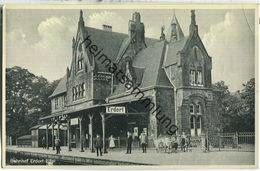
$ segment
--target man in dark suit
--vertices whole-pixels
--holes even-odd
[[[96,147],[97,156],[99,156],[99,152],[101,157],[102,155],[102,141],[99,134],[97,134],[95,142],[95,149]]]
[[[127,153],[125,154],[131,154],[132,143],[133,139],[132,135],[129,131],[127,137]]]

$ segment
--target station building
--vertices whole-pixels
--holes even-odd
[[[72,147],[79,147],[81,152],[86,148],[93,149],[93,140],[98,133],[106,141],[110,135],[125,141],[128,132],[132,132],[135,138],[143,131],[147,133],[150,145],[158,136],[184,134],[192,136],[199,136],[203,134],[214,134],[219,126],[218,115],[214,101],[215,97],[211,82],[212,60],[205,48],[198,33],[198,26],[195,19],[195,11],[191,10],[191,22],[189,28],[189,35],[185,36],[174,13],[168,30],[166,34],[162,26],[160,39],[145,38],[145,25],[141,20],[141,15],[137,12],[133,13],[128,25],[128,34],[113,32],[111,26],[103,25],[103,30],[89,27],[85,25],[82,10],[80,14],[77,33],[72,39],[72,61],[64,76],[50,97],[52,109],[52,113],[46,117],[40,118],[41,123],[47,126],[46,136],[51,133],[51,143],[54,147],[54,137],[59,137],[60,127],[66,130],[65,143],[70,151]],[[125,146],[124,141],[119,141],[117,145]]]

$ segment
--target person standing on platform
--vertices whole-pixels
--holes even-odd
[[[44,136],[42,139],[42,145],[43,149],[46,149],[46,141]]]
[[[60,139],[56,138],[55,141],[56,150],[56,154],[60,154]]]
[[[97,134],[95,142],[95,146],[97,154],[98,157],[99,155],[102,156],[102,141],[99,134]]]
[[[109,138],[109,147],[112,151],[115,147],[115,139],[112,134]]]
[[[181,149],[184,153],[186,150],[186,141],[187,143],[186,138],[185,132],[183,132],[181,138]]]
[[[133,139],[132,135],[129,131],[127,134],[128,134],[127,137],[127,153],[125,154],[131,154],[132,143]]]
[[[146,150],[148,142],[148,138],[145,132],[143,131],[140,136],[139,139],[140,139],[140,143],[142,147],[143,153],[146,153]]]

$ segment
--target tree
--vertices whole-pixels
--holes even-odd
[[[252,78],[245,84],[243,84],[244,87],[240,94],[241,95],[242,103],[243,101],[242,111],[240,114],[241,120],[242,118],[244,122],[243,125],[245,130],[248,131],[255,131],[255,94],[255,80],[256,79]]]
[[[246,84],[243,84],[244,88],[241,92],[239,91],[232,93],[228,90],[228,86],[225,85],[224,81],[222,81],[218,82],[213,85],[213,88],[218,90],[219,92],[215,102],[218,107],[217,112],[219,115],[220,122],[222,123],[222,130],[225,132],[249,132],[254,131],[255,103],[255,83],[254,79],[249,80]]]
[[[30,133],[29,128],[37,124],[38,119],[43,116],[50,114],[51,110],[50,101],[48,98],[53,91],[57,84],[57,81],[50,84],[44,77],[38,77],[31,73],[26,69],[16,66],[11,68],[7,68],[6,73],[6,106],[7,122],[6,127],[7,135],[13,137],[15,143],[15,139],[22,135]]]

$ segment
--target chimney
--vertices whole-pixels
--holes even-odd
[[[190,30],[190,34],[194,34],[194,33],[198,34],[198,25],[196,25],[196,21],[195,16],[196,18],[195,14],[195,10],[191,10],[191,22],[189,30]]]
[[[140,13],[136,12],[132,14],[132,20],[129,20],[128,29],[129,34],[129,38],[133,40],[132,41],[131,45],[136,54],[137,53],[142,49],[146,47],[145,40],[145,27],[143,23],[141,22],[141,18]]]
[[[102,27],[103,25],[103,30],[105,31],[112,32],[112,26],[103,24]]]

